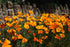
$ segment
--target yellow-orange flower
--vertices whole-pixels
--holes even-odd
[[[24,27],[25,29],[29,29],[29,24],[28,26],[25,22]]]
[[[24,38],[23,37],[21,34],[17,34],[17,38],[20,39]]]
[[[12,20],[12,18],[10,18],[7,20],[11,22]]]
[[[20,15],[21,17],[22,13],[21,12],[17,12],[19,16]]]
[[[4,43],[3,41],[2,47],[11,47],[13,46],[8,44],[12,43],[7,39],[5,39]]]
[[[22,43],[24,43],[28,41],[26,38],[23,38],[22,41]]]
[[[35,26],[36,26],[36,22],[34,21],[30,21],[30,25]]]
[[[69,33],[70,32],[70,28],[68,28]]]
[[[42,22],[39,22],[39,24],[42,24]]]
[[[33,40],[34,41],[38,41],[38,40],[35,36]]]
[[[22,26],[20,25],[15,24],[14,27],[14,28],[18,28]]]
[[[44,29],[44,26],[42,25],[38,25],[37,24],[36,29]]]
[[[41,45],[43,40],[39,38],[39,39],[38,41]]]
[[[2,45],[2,47],[12,47],[12,45]]]
[[[49,36],[45,36],[44,39],[45,39]]]
[[[1,43],[2,43],[1,39],[0,42]]]
[[[11,29],[6,31],[12,35],[14,35],[16,31],[17,30]]]
[[[1,32],[0,34],[1,36]]]
[[[0,21],[1,23],[1,18]]]
[[[20,28],[16,28],[17,31],[20,31],[22,29]]]
[[[3,18],[5,19],[3,20],[8,21],[9,19],[9,17],[7,16]]]
[[[19,18],[16,16],[11,17],[14,19],[15,19]]]
[[[22,22],[25,20],[20,18],[19,21]]]
[[[36,19],[37,23],[40,19]]]
[[[43,34],[43,30],[38,30],[38,34]]]
[[[55,30],[52,30],[53,33],[55,33]]]
[[[62,29],[61,32],[64,33],[66,32]]]
[[[12,35],[12,40],[16,41],[17,39],[17,37],[13,36]]]
[[[14,13],[11,14],[14,15]]]
[[[44,37],[43,35],[42,39],[45,39],[43,40],[47,39],[48,36],[46,36]]]
[[[39,16],[36,16],[36,18],[39,18]]]
[[[59,35],[56,34],[55,38],[60,40],[61,39]]]
[[[56,27],[56,32],[60,32],[61,30],[62,29],[58,27],[57,29]]]
[[[5,28],[5,23],[1,23],[0,26],[1,29]]]
[[[6,24],[7,26],[12,27],[14,25],[8,22]]]
[[[65,36],[64,34],[60,34],[60,35],[63,39]]]
[[[14,20],[13,23],[18,24],[20,22],[18,20]]]
[[[31,10],[28,11],[30,12],[28,13],[33,14],[33,11]]]

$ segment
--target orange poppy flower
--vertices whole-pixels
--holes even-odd
[[[43,30],[38,30],[38,34],[43,34]]]
[[[17,36],[17,33],[14,33],[15,36]]]
[[[39,22],[39,24],[42,24],[42,22]]]
[[[54,29],[56,28],[52,25],[48,27],[50,28],[48,29]]]
[[[1,23],[1,18],[0,21]]]
[[[0,34],[1,36],[1,32]]]
[[[69,15],[64,15],[66,17]]]
[[[49,32],[48,28],[44,28],[45,33],[48,34]]]
[[[36,26],[36,22],[34,21],[30,21],[30,25],[35,26]]]
[[[16,16],[11,17],[14,19],[15,19],[19,18]]]
[[[36,18],[39,18],[39,16],[36,16]]]
[[[7,26],[12,27],[14,25],[8,22],[6,24]]]
[[[68,28],[69,33],[70,32],[70,28]]]
[[[16,41],[17,39],[17,37],[13,36],[12,35],[12,40]]]
[[[48,36],[45,36],[44,38],[44,36],[41,38],[45,40]]]
[[[67,23],[68,27],[70,27],[70,23],[68,21]]]
[[[5,39],[4,42],[4,44],[8,45],[8,44],[12,43],[7,39]]]
[[[40,19],[36,19],[37,23]]]
[[[52,30],[53,33],[55,33],[55,30]]]
[[[24,43],[28,41],[26,38],[23,38],[22,41],[22,43]]]
[[[25,14],[28,16],[29,16],[29,14]]]
[[[28,16],[26,15],[28,14],[24,14],[24,17]]]
[[[48,36],[45,36],[44,39],[48,38]]]
[[[12,45],[2,45],[2,47],[12,47]]]
[[[25,22],[24,27],[25,29],[29,29],[29,24],[28,26]]]
[[[17,12],[19,16],[20,15],[21,17],[22,13],[21,12]]]
[[[3,41],[2,47],[11,47],[13,46],[8,44],[12,43],[7,39],[5,39],[4,43]]]
[[[29,22],[26,22],[27,25],[29,25]]]
[[[9,17],[7,16],[3,18],[5,19],[3,20],[8,21],[9,19]]]
[[[39,39],[38,41],[41,45],[43,40],[39,38]]]
[[[6,31],[12,35],[14,35],[16,31],[17,30],[11,29]]]
[[[12,20],[12,18],[10,18],[7,20],[11,22]]]
[[[35,36],[33,40],[34,41],[38,41],[38,40]]]
[[[17,31],[20,31],[22,29],[20,28],[16,28]]]
[[[66,32],[62,29],[61,32],[64,33]]]
[[[59,28],[58,26],[56,29],[56,32],[60,32],[61,30],[60,26]]]
[[[28,11],[30,12],[28,13],[33,14],[33,11],[31,10]]]
[[[2,43],[1,39],[0,42],[1,43]]]
[[[11,14],[14,15],[14,13]]]
[[[40,21],[44,21],[44,17],[41,17]]]
[[[20,18],[19,21],[22,22],[25,20]]]
[[[15,24],[14,27],[14,28],[18,28],[22,26],[20,25]]]
[[[43,13],[42,16],[45,16],[45,13]]]
[[[14,20],[13,23],[18,24],[20,22],[18,20]]]
[[[60,34],[60,35],[63,39],[65,36],[64,34]]]
[[[44,39],[44,36],[42,36],[42,39]]]
[[[17,38],[20,39],[24,38],[23,37],[21,34],[17,34]]]
[[[61,39],[59,35],[56,35],[55,38],[60,40]]]
[[[5,23],[1,23],[0,26],[1,29],[5,28]]]
[[[37,34],[33,33],[33,37],[34,36]]]

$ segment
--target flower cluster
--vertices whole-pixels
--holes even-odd
[[[12,13],[12,16],[7,16],[3,18],[5,22],[6,23],[1,23],[0,26],[1,30],[2,29],[4,30],[0,31],[0,37],[1,35],[0,42],[2,45],[2,47],[12,47],[13,46],[14,47],[14,44],[11,43],[16,42],[16,44],[19,42],[23,43],[22,44],[22,45],[26,44],[27,45],[26,43],[29,43],[29,46],[30,44],[31,46],[30,42],[31,44],[33,41],[34,44],[39,43],[42,45],[44,43],[49,40],[52,41],[50,40],[55,39],[60,40],[65,38],[65,34],[67,31],[70,32],[70,16],[68,15],[63,15],[61,16],[57,14],[57,15],[54,14],[44,13],[40,16],[34,16],[36,17],[33,16],[34,14],[32,10],[29,10],[29,13],[25,14],[23,14],[20,12],[19,11],[17,16],[14,16],[14,13]],[[2,39],[3,38],[5,39]],[[3,41],[5,42],[2,42]]]

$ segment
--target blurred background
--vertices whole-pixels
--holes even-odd
[[[28,4],[29,1],[31,6],[32,5],[33,5],[34,2],[37,6],[37,9],[38,7],[41,11],[45,11],[50,12],[55,10],[57,6],[58,6],[62,5],[63,7],[67,4],[70,9],[70,0],[0,0],[1,5],[2,4],[6,4],[7,1],[12,1],[15,5],[15,1],[17,5],[18,4],[22,5],[23,1],[25,4]]]
[[[24,3],[30,2],[31,6],[34,2],[35,3],[37,4],[37,7],[39,7],[43,6],[43,8],[47,7],[44,5],[51,5],[52,6],[56,4],[57,5],[63,4],[61,5],[65,6],[65,4],[68,4],[69,8],[70,6],[70,0],[0,0],[0,3],[4,3],[4,4],[8,1],[12,1],[13,3],[16,2],[17,4],[21,4],[21,2],[26,2]]]

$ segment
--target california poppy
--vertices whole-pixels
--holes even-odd
[[[37,34],[33,33],[33,37],[34,36]]]
[[[17,38],[20,39],[24,38],[23,37],[21,34],[17,34]]]
[[[22,41],[22,43],[24,43],[28,41],[26,38],[23,38]]]
[[[1,29],[5,28],[5,23],[1,23],[0,26]]]
[[[17,39],[17,37],[13,36],[12,35],[12,40],[16,41]]]
[[[9,44],[12,43],[7,39],[5,39],[2,45],[2,47],[11,47],[13,46]]]

